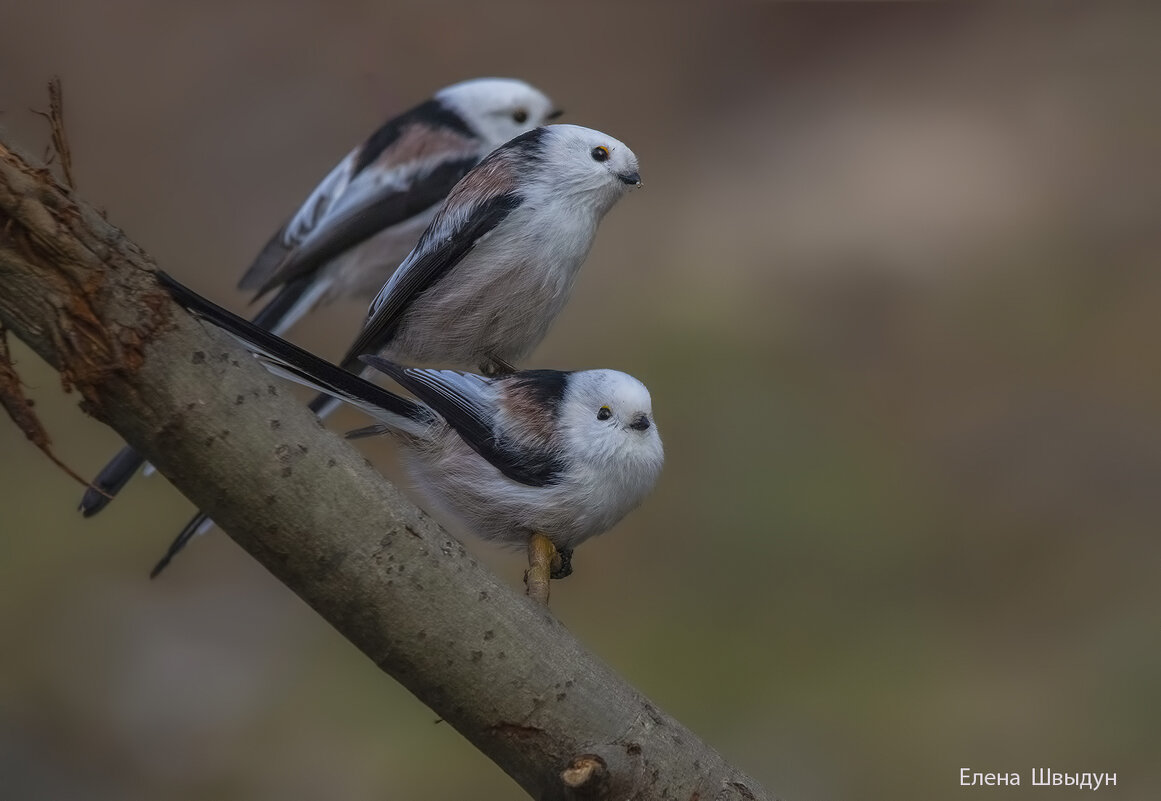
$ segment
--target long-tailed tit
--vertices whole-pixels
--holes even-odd
[[[313,191],[301,207],[269,241],[240,281],[239,288],[255,290],[258,297],[274,294],[253,319],[256,325],[282,334],[313,308],[343,297],[371,297],[413,247],[446,195],[465,174],[492,150],[522,132],[543,124],[560,114],[547,96],[523,81],[485,77],[445,87],[432,98],[390,120],[346,156]],[[127,446],[101,471],[79,507],[86,517],[100,511],[145,461]]]
[[[539,344],[568,299],[577,274],[592,245],[599,222],[626,190],[640,185],[637,158],[627,146],[604,133],[573,125],[550,125],[524,133],[494,151],[456,185],[417,244],[372,302],[365,325],[340,365],[356,373],[362,369],[361,355],[378,354],[402,362],[478,367],[487,374],[508,371]],[[311,408],[320,413],[330,404],[317,399]]]
[[[528,370],[493,378],[455,371],[407,368],[374,356],[364,356],[365,363],[385,373],[414,395],[416,400],[400,397],[296,347],[205,300],[165,276],[161,277],[177,301],[195,314],[230,332],[260,356],[272,371],[351,403],[380,422],[358,434],[388,433],[400,440],[408,469],[433,514],[485,539],[524,546],[535,532],[544,535],[566,556],[580,543],[611,528],[642,501],[655,485],[663,464],[663,446],[653,419],[650,394],[639,380],[615,370],[578,371]]]

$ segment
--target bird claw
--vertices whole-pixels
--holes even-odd
[[[551,579],[561,573],[566,568],[571,573],[571,551],[569,551],[567,561],[546,536],[538,532],[534,532],[529,539],[528,546],[529,567],[525,574],[526,594],[534,600],[546,606],[548,605]]]
[[[573,573],[572,563],[573,549],[569,548],[557,549],[556,554],[551,561],[550,579],[557,580],[566,578]]]

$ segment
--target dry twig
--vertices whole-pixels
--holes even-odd
[[[59,76],[53,76],[50,80],[48,86],[50,106],[48,112],[34,110],[34,112],[48,120],[50,126],[52,146],[59,159],[65,184],[71,189],[75,189],[75,184],[72,172],[72,163],[71,152],[65,130],[63,106],[63,94],[61,81]]]
[[[13,364],[7,341],[7,330],[0,325],[0,402],[16,425],[35,446],[39,449],[61,470],[82,485],[88,486],[88,483],[56,456],[51,447],[51,441],[46,430],[33,410],[34,402],[24,394],[22,384]]]

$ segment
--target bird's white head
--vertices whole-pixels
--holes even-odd
[[[641,382],[629,375],[613,370],[588,370],[570,374],[560,405],[558,423],[571,454],[574,458],[612,469],[638,474],[635,480],[646,479],[651,487],[664,459],[662,444],[653,416],[650,393]]]
[[[561,113],[547,96],[532,86],[520,80],[501,78],[481,78],[458,83],[440,90],[435,98],[459,114],[470,127],[493,149],[524,132],[545,124]]]
[[[543,135],[538,138],[539,166],[538,172],[555,195],[587,200],[597,206],[600,213],[604,213],[628,190],[641,185],[637,157],[624,143],[602,132],[576,125],[558,124],[542,128]]]

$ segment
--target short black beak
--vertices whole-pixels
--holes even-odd
[[[638,431],[644,431],[649,429],[651,425],[649,418],[644,414],[640,414],[630,423],[629,427]]]
[[[560,117],[565,113],[563,109],[555,109],[546,115],[546,120],[554,120]]]
[[[618,174],[618,178],[625,184],[641,187],[641,179],[639,174],[636,170],[630,173],[622,173]]]

